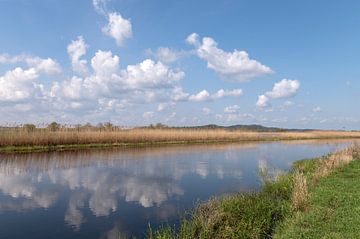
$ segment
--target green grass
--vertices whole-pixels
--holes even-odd
[[[213,239],[222,238],[331,238],[360,238],[360,160],[354,160],[347,164],[339,164],[334,172],[323,178],[318,178],[318,170],[324,166],[324,159],[330,162],[336,158],[329,155],[321,158],[309,160],[302,160],[295,163],[291,172],[280,176],[274,181],[265,181],[262,189],[258,192],[244,193],[211,200],[197,206],[188,218],[182,220],[178,230],[173,226],[164,226],[156,230],[150,228],[147,237],[151,239],[190,238],[197,238],[202,239],[209,238]],[[307,189],[306,200],[303,207],[294,207],[294,196],[299,188],[296,182],[300,174],[304,181]],[[359,159],[359,147],[350,149],[354,159]],[[342,152],[338,156],[345,157],[346,150]]]
[[[243,238],[270,238],[278,222],[283,220],[290,212],[291,208],[289,201],[291,196],[292,186],[292,175],[282,175],[277,181],[272,183],[266,182],[261,192],[253,192],[245,194],[242,193],[221,198],[215,198],[208,201],[197,206],[192,213],[190,219],[186,219],[182,220],[179,230],[170,226],[166,226],[154,231],[150,229],[146,238],[156,239],[179,238],[179,239],[188,238]]]
[[[327,177],[322,179],[315,185],[310,187],[310,192],[309,209],[304,212],[298,212],[292,217],[285,221],[284,225],[278,228],[273,238],[360,238],[360,192],[359,188],[360,182],[360,160],[355,160],[348,165],[339,169]]]

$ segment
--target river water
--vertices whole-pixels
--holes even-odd
[[[174,225],[185,211],[193,208],[196,203],[214,197],[244,191],[258,190],[261,185],[258,170],[265,168],[273,174],[289,170],[293,162],[297,160],[317,157],[345,147],[353,141],[338,140],[336,141],[299,141],[256,143],[198,145],[119,149],[6,155],[0,155],[0,238],[22,238],[33,239],[44,238],[48,239],[53,238],[65,239],[70,238],[127,238],[133,236],[143,239],[149,224],[155,228],[162,224]]]

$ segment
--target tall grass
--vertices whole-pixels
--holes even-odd
[[[215,129],[186,129],[166,128],[162,129],[142,128],[128,129],[110,128],[67,128],[65,127],[45,128],[17,127],[15,128],[0,128],[0,147],[13,146],[44,146],[65,145],[88,144],[142,144],[165,143],[213,142],[238,141],[280,140],[309,139],[323,139],[346,138],[360,138],[360,132],[328,131],[289,132],[253,132],[237,130]]]
[[[178,239],[187,238],[209,239],[226,238],[250,238],[254,239],[263,238],[272,238],[278,226],[282,226],[282,223],[289,220],[299,212],[307,210],[309,196],[309,186],[314,186],[320,178],[325,177],[338,168],[347,164],[360,156],[360,146],[353,146],[345,150],[339,151],[319,159],[309,160],[303,160],[295,164],[293,171],[288,174],[279,175],[272,181],[271,177],[266,177],[266,173],[262,172],[264,187],[259,192],[243,193],[218,199],[213,199],[196,207],[191,215],[190,219],[184,219],[181,223],[180,227],[177,231],[174,227],[162,227],[158,230],[149,230],[147,238],[156,239],[170,239],[174,238]]]

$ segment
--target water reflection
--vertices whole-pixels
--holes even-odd
[[[19,221],[29,215],[39,219],[35,223],[39,228],[42,220],[50,220],[49,232],[51,227],[62,228],[58,238],[122,238],[134,234],[143,235],[149,221],[154,225],[167,221],[174,221],[184,208],[190,208],[198,198],[204,200],[213,195],[218,195],[257,188],[259,184],[257,170],[271,167],[286,171],[294,160],[319,156],[339,147],[343,147],[349,141],[323,142],[291,142],[282,143],[251,143],[202,146],[182,146],[159,148],[153,148],[72,152],[14,155],[0,155],[0,223],[4,226],[7,222],[6,217],[12,217]],[[17,238],[11,228],[1,227],[0,238]],[[21,225],[27,238],[29,237],[27,225]],[[56,219],[61,216],[63,225]],[[66,230],[66,224],[71,230]],[[43,229],[45,236],[47,229]]]

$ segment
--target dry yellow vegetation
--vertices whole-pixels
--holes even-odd
[[[229,141],[233,142],[242,141],[257,141],[280,140],[320,139],[356,138],[360,138],[360,132],[332,131],[280,132],[254,132],[238,130],[214,129],[178,129],[174,128],[156,129],[146,128],[126,129],[112,129],[108,130],[100,129],[79,130],[72,128],[56,129],[58,130],[41,129],[29,130],[21,128],[0,129],[0,147],[13,146],[40,146],[88,144],[145,144],[168,143],[215,142],[224,142]]]

